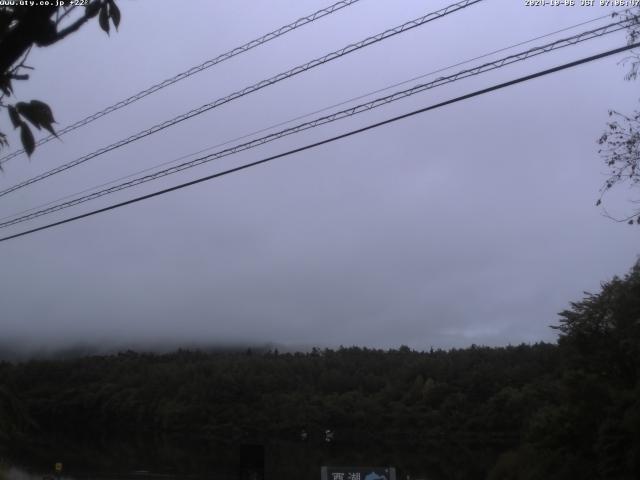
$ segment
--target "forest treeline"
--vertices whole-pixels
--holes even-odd
[[[164,354],[125,352],[114,355],[0,364],[0,443],[45,433],[65,432],[71,435],[188,434],[230,442],[259,441],[276,438],[297,442],[303,429],[309,433],[309,443],[322,442],[325,428],[335,431],[335,442],[405,446],[409,452],[439,457],[441,478],[538,479],[640,479],[640,261],[626,276],[603,283],[601,292],[587,295],[560,314],[558,343],[493,348],[474,346],[465,349],[417,351],[405,347],[386,351],[364,348],[316,349],[307,353],[252,352],[214,353],[187,350]]]

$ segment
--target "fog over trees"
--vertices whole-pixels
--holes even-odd
[[[600,292],[587,294],[560,314],[558,344],[539,344],[492,348],[477,346],[461,349],[420,352],[404,347],[387,351],[355,347],[315,349],[308,353],[252,352],[210,353],[184,350],[163,354],[127,352],[62,360],[39,360],[0,364],[0,430],[4,444],[53,433],[80,438],[88,436],[183,435],[231,444],[246,442],[298,441],[301,430],[310,433],[309,442],[322,443],[324,429],[331,428],[342,445],[384,444],[391,451],[431,452],[434,478],[545,479],[589,478],[598,479],[633,479],[640,471],[640,262],[623,278],[615,278],[603,284]]]

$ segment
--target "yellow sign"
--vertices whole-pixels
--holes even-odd
[[[55,471],[58,472],[62,472],[63,468],[63,464],[61,462],[57,462],[56,464],[55,462]]]

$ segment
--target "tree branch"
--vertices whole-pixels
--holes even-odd
[[[41,35],[43,26],[47,26],[51,16],[55,11],[56,7],[52,5],[29,9],[12,30],[5,36],[0,45],[0,73],[7,72],[18,60],[36,41]]]
[[[91,4],[85,8],[85,14],[70,25],[63,29],[57,32],[57,35],[49,42],[42,45],[47,46],[57,42],[58,41],[63,39],[70,34],[76,31],[85,23],[91,18],[90,11]],[[92,4],[100,4],[102,0],[95,0]]]

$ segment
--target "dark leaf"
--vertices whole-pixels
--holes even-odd
[[[32,133],[30,129],[26,123],[21,124],[21,140],[23,147],[29,157],[34,152],[35,148],[35,141]]]
[[[51,108],[45,103],[41,101],[37,100],[31,100],[30,104],[32,109],[35,111],[43,123],[55,123],[55,121]]]
[[[109,13],[114,25],[116,29],[117,30],[119,26],[121,18],[121,14],[119,9],[115,2],[113,0],[109,0]]]
[[[596,201],[596,206],[599,206],[601,203],[601,199],[598,199],[597,203]]]
[[[55,121],[50,107],[44,102],[37,100],[33,100],[28,103],[20,102],[16,105],[16,110],[38,129],[43,127],[52,134],[57,136],[52,126]]]
[[[51,108],[45,103],[37,100],[32,100],[29,105],[33,114],[35,118],[37,118],[41,126],[47,130],[53,135],[58,136],[52,126],[55,121]]]
[[[100,10],[99,19],[99,23],[101,28],[108,34],[109,34],[110,27],[109,22],[108,9],[107,4],[104,4]]]
[[[37,128],[40,129],[41,125],[37,117],[34,113],[30,104],[23,102],[18,102],[15,106],[18,112],[31,123]]]
[[[627,222],[629,225],[633,225],[634,221],[633,223],[633,219],[632,219]]]
[[[99,12],[100,11],[101,3],[99,0],[96,0],[91,3],[85,7],[85,16],[88,18],[92,18],[96,16]]]
[[[23,122],[20,118],[20,117],[15,107],[11,105],[8,106],[8,111],[10,119],[14,127],[14,128],[18,128]]]

